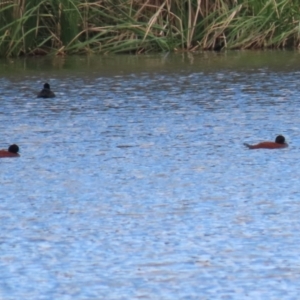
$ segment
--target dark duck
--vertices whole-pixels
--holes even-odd
[[[37,97],[40,98],[54,98],[55,96],[55,94],[51,91],[50,86],[48,83],[45,83],[43,89],[38,93]]]

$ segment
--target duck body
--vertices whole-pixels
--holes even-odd
[[[0,158],[11,157],[18,157],[21,155],[17,152],[19,151],[19,147],[15,144],[9,146],[8,150],[4,149],[0,150]]]
[[[55,96],[54,92],[51,91],[50,86],[48,83],[45,83],[43,89],[38,93],[37,97],[40,98],[54,98]]]
[[[285,138],[281,135],[280,135],[276,137],[275,142],[269,141],[261,142],[257,144],[253,145],[247,144],[249,143],[244,143],[244,145],[250,149],[280,149],[288,147],[288,145],[285,141]]]
[[[279,149],[288,147],[288,144],[279,144],[274,142],[268,141],[264,142],[262,142],[254,145],[250,145],[246,143],[243,144],[250,149]]]

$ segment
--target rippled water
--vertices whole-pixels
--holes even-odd
[[[265,299],[298,299],[300,290],[299,237],[300,194],[299,181],[299,102],[300,54],[292,52],[242,53],[212,54],[134,57],[126,56],[45,60],[1,61],[0,82],[2,149],[15,142],[21,147],[21,158],[1,159],[0,214],[1,229],[0,242],[0,299]],[[283,134],[291,147],[283,150],[246,150],[242,142],[255,143],[264,140],[274,140],[277,134]],[[35,97],[45,81],[49,82],[57,97],[53,99],[39,99]]]

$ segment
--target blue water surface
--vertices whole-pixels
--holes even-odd
[[[0,299],[10,300],[21,299],[107,299],[111,300],[144,299],[262,299],[298,299],[300,274],[299,248],[300,240],[300,170],[298,164],[300,157],[299,83],[300,69],[294,62],[300,54],[291,52],[247,53],[236,52],[229,54],[207,54],[134,57],[102,57],[98,65],[82,58],[70,58],[56,65],[41,59],[18,62],[2,61],[0,85],[2,149],[13,143],[19,144],[21,158],[1,158],[0,213]],[[242,144],[274,139],[280,133],[286,137],[289,147],[281,150],[247,150]],[[50,84],[57,98],[41,99],[35,96],[47,80]],[[68,68],[69,60],[78,62],[72,70]]]

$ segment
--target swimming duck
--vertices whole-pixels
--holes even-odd
[[[40,98],[51,98],[55,97],[55,95],[50,89],[50,85],[47,83],[45,83],[43,89],[38,93],[37,97]]]
[[[249,143],[244,143],[244,145],[250,149],[279,149],[288,147],[288,145],[285,141],[285,137],[281,135],[278,135],[275,140],[275,142],[268,141],[257,143],[259,144],[251,145],[247,144]]]
[[[18,157],[20,156],[18,152],[19,152],[19,148],[18,145],[14,144],[13,144],[9,146],[8,150],[4,149],[0,150],[0,158],[7,157]]]

